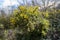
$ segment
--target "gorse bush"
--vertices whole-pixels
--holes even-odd
[[[20,31],[22,31],[23,34],[26,34],[28,35],[31,34],[30,36],[33,35],[33,37],[36,36],[37,38],[40,38],[40,36],[42,36],[47,34],[47,32],[49,28],[49,20],[47,20],[46,18],[43,17],[44,14],[42,14],[42,12],[39,11],[37,6],[31,6],[31,7],[27,7],[27,6],[19,6],[18,9],[14,11],[13,17],[10,18],[10,22],[11,22],[11,27],[13,27],[14,26],[16,28],[17,27]],[[39,36],[39,35],[41,35]],[[39,36],[39,37],[38,36]]]
[[[59,22],[57,21],[59,18],[60,11],[59,10],[54,11],[53,9],[52,11],[48,11],[47,9],[46,11],[41,11],[39,10],[38,6],[30,6],[30,7],[27,7],[27,6],[20,6],[19,7],[13,11],[13,14],[11,14],[11,16],[4,18],[2,17],[0,18],[0,28],[3,29],[4,32],[3,34],[4,34],[4,37],[5,37],[3,40],[5,39],[10,40],[11,39],[11,40],[39,40],[42,39],[44,37],[44,38],[48,36],[48,32],[53,30],[51,30],[51,26],[52,28],[55,28],[55,26],[54,25],[56,25],[57,28],[57,25],[59,25],[60,20]],[[56,20],[56,23],[55,20]],[[10,36],[7,36],[10,35]],[[57,18],[58,18],[58,19]],[[56,19],[57,19],[57,20]],[[8,37],[9,37],[9,38]],[[10,38],[11,37],[11,38]]]

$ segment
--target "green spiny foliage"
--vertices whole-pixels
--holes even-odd
[[[49,14],[46,14],[46,18],[43,17],[44,14],[43,13],[39,11],[37,6],[29,6],[31,7],[23,6],[19,6],[17,10],[14,11],[13,17],[10,18],[10,21],[12,26],[11,27],[15,26],[14,27],[16,28],[17,26],[19,30],[22,31],[22,34],[28,34],[29,36],[30,32],[32,36],[33,34],[38,37],[38,34],[39,36],[40,34],[39,38],[41,36],[45,36],[46,35],[49,28],[49,20],[46,19],[48,15]],[[36,33],[36,34],[35,35],[35,33]]]
[[[47,32],[48,34],[48,30],[52,31],[51,28],[55,29],[53,28],[58,29],[59,32],[60,30],[59,26],[60,24],[60,20],[59,22],[60,18],[60,10],[52,10],[51,8],[51,11],[45,10],[47,11],[39,11],[38,6],[29,6],[31,7],[23,6],[19,6],[18,9],[14,10],[13,14],[11,16],[7,17],[0,17],[0,29],[2,29],[1,32],[3,29],[3,34],[1,37],[3,37],[3,35],[6,36],[10,34],[9,33],[10,30],[8,29],[11,29],[11,31],[10,33],[13,32],[11,33],[15,35],[12,35],[16,37],[16,40],[22,40],[23,37],[25,40],[38,40],[47,35],[48,35]],[[13,40],[14,37],[12,37],[12,40]],[[54,30],[53,29],[53,31],[54,31]],[[50,32],[50,34],[51,34],[51,33]]]

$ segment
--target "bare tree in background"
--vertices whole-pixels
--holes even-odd
[[[58,1],[59,0],[32,0],[32,4],[33,3],[32,5],[37,5],[38,6],[44,10],[45,10],[51,7],[55,7],[55,6]]]
[[[22,0],[24,5],[30,6],[28,5],[36,6],[36,5],[43,9],[46,9],[51,7],[55,7],[56,3],[60,0],[31,0],[31,5],[30,3],[29,5],[30,1],[29,3],[28,0]],[[20,5],[22,3],[18,0],[17,0]]]

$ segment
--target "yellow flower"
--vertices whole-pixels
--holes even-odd
[[[25,13],[24,18],[28,19],[28,14],[27,16]]]
[[[42,33],[45,37],[46,33],[46,32],[42,30]]]
[[[13,24],[15,24],[16,20],[15,22],[15,18],[10,18],[10,22]]]
[[[49,13],[47,11],[45,14],[45,17],[49,17]]]
[[[23,11],[27,8],[25,6],[21,6],[18,8],[22,11]]]
[[[33,13],[37,16],[38,16],[38,12]]]
[[[22,17],[25,15],[23,13],[19,15]]]
[[[43,24],[48,25],[49,25],[49,21],[45,19],[43,20]]]
[[[20,16],[25,18],[28,19],[28,15],[23,13],[21,13]]]
[[[34,8],[31,6],[30,8],[29,6],[27,12],[32,13],[33,13]]]

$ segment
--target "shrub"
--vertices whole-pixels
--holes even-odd
[[[44,13],[39,11],[37,6],[29,6],[31,7],[23,6],[19,6],[18,9],[15,10],[12,17],[10,18],[11,26],[12,28],[14,25],[14,28],[18,28],[20,33],[27,35],[30,35],[29,38],[31,37],[33,40],[34,38],[32,38],[32,36],[33,34],[33,37],[37,36],[35,37],[40,38],[43,34],[43,36],[46,35],[49,27],[49,20],[48,20],[42,16],[45,15],[41,13]],[[48,15],[49,14],[46,14],[46,18]]]

